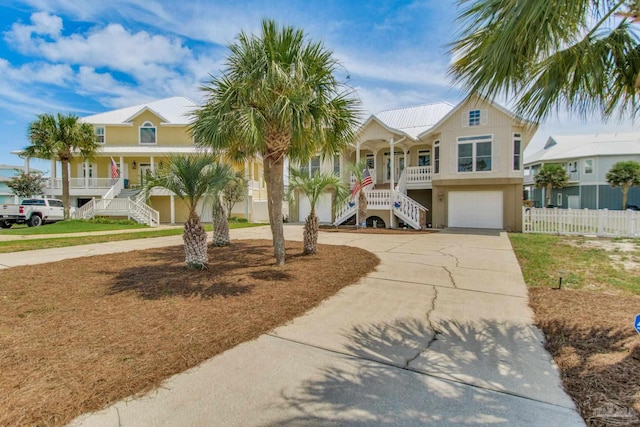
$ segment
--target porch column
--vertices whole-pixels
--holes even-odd
[[[24,160],[24,170],[27,175],[30,171],[30,159],[29,157],[25,157]]]
[[[170,196],[170,220],[171,224],[175,224],[175,197],[172,193]]]
[[[379,151],[380,150],[371,150],[373,151],[374,169],[374,174],[372,178],[373,180],[374,186],[377,182],[377,176],[378,172],[377,167],[377,155]]]
[[[359,209],[358,202],[358,198],[355,199],[356,207],[356,229],[360,227]],[[358,165],[360,160],[360,142],[359,140],[356,144],[356,165]],[[351,174],[349,174],[349,185],[350,187],[351,179]]]
[[[390,196],[391,194],[389,206],[390,214],[389,228],[395,228],[395,220],[393,210],[393,202],[394,202],[393,198],[395,182],[395,144],[393,136],[389,141],[390,151]]]
[[[250,187],[251,182],[248,180],[250,179],[249,172],[249,161],[245,159],[245,166],[244,164],[245,170],[245,179],[248,185],[247,193],[245,196],[245,219],[249,220],[249,198],[250,200],[249,194],[251,191],[251,185]]]
[[[124,161],[123,156],[120,156],[119,159],[119,168],[120,174],[119,178],[124,178]]]
[[[84,163],[84,186],[85,188],[89,188],[89,164],[88,160],[85,160]]]
[[[57,178],[57,172],[56,161],[55,159],[51,159],[51,177],[55,179]]]
[[[155,167],[154,156],[150,156],[150,168],[151,172],[155,172]]]

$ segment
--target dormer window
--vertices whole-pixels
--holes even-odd
[[[469,126],[479,126],[480,124],[480,110],[471,110],[469,113]]]
[[[139,129],[140,144],[157,144],[156,135],[156,127],[152,123],[147,121],[143,123],[143,124]]]
[[[94,139],[97,144],[104,144],[105,142],[105,128],[103,127],[95,127],[94,130],[95,139]]]

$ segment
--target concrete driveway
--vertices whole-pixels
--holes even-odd
[[[534,325],[520,268],[505,233],[457,230],[428,234],[392,235],[368,235],[344,233],[321,233],[321,243],[354,245],[376,253],[382,261],[377,271],[329,299],[305,315],[253,341],[238,346],[166,381],[161,388],[137,399],[127,399],[97,413],[86,415],[72,422],[72,426],[301,426],[306,425],[375,426],[470,425],[567,426],[585,425],[561,386],[556,368],[542,345],[542,334]],[[257,229],[232,230],[234,238],[271,238],[268,227]],[[286,238],[301,239],[300,226],[286,226]],[[148,239],[148,245],[172,244],[180,240],[173,238]],[[9,263],[0,253],[0,265]]]

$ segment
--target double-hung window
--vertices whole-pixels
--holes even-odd
[[[418,153],[418,166],[431,166],[431,151],[429,150],[419,150]]]
[[[440,173],[440,142],[439,140],[434,142],[434,169],[433,173],[437,174]]]
[[[333,173],[334,175],[339,177],[341,175],[340,166],[340,156],[338,155],[334,155],[333,162]]]
[[[463,137],[458,138],[458,172],[479,172],[492,170],[492,136],[488,135],[475,136]]]
[[[300,171],[304,174],[310,177],[314,176],[320,172],[320,156],[312,157],[308,162],[300,164]]]
[[[143,123],[143,124],[139,129],[139,140],[140,144],[156,144],[157,142],[156,127],[152,123],[147,121]]]
[[[94,128],[95,142],[99,144],[104,144],[105,142],[105,127],[101,126]]]

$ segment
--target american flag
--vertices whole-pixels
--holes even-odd
[[[373,181],[369,171],[368,169],[364,169],[362,182],[356,182],[352,191],[351,196],[351,197],[355,197],[358,192],[359,192],[361,188],[365,188],[368,186],[373,185]]]
[[[111,158],[111,179],[117,179],[119,176],[118,168],[113,158]]]

